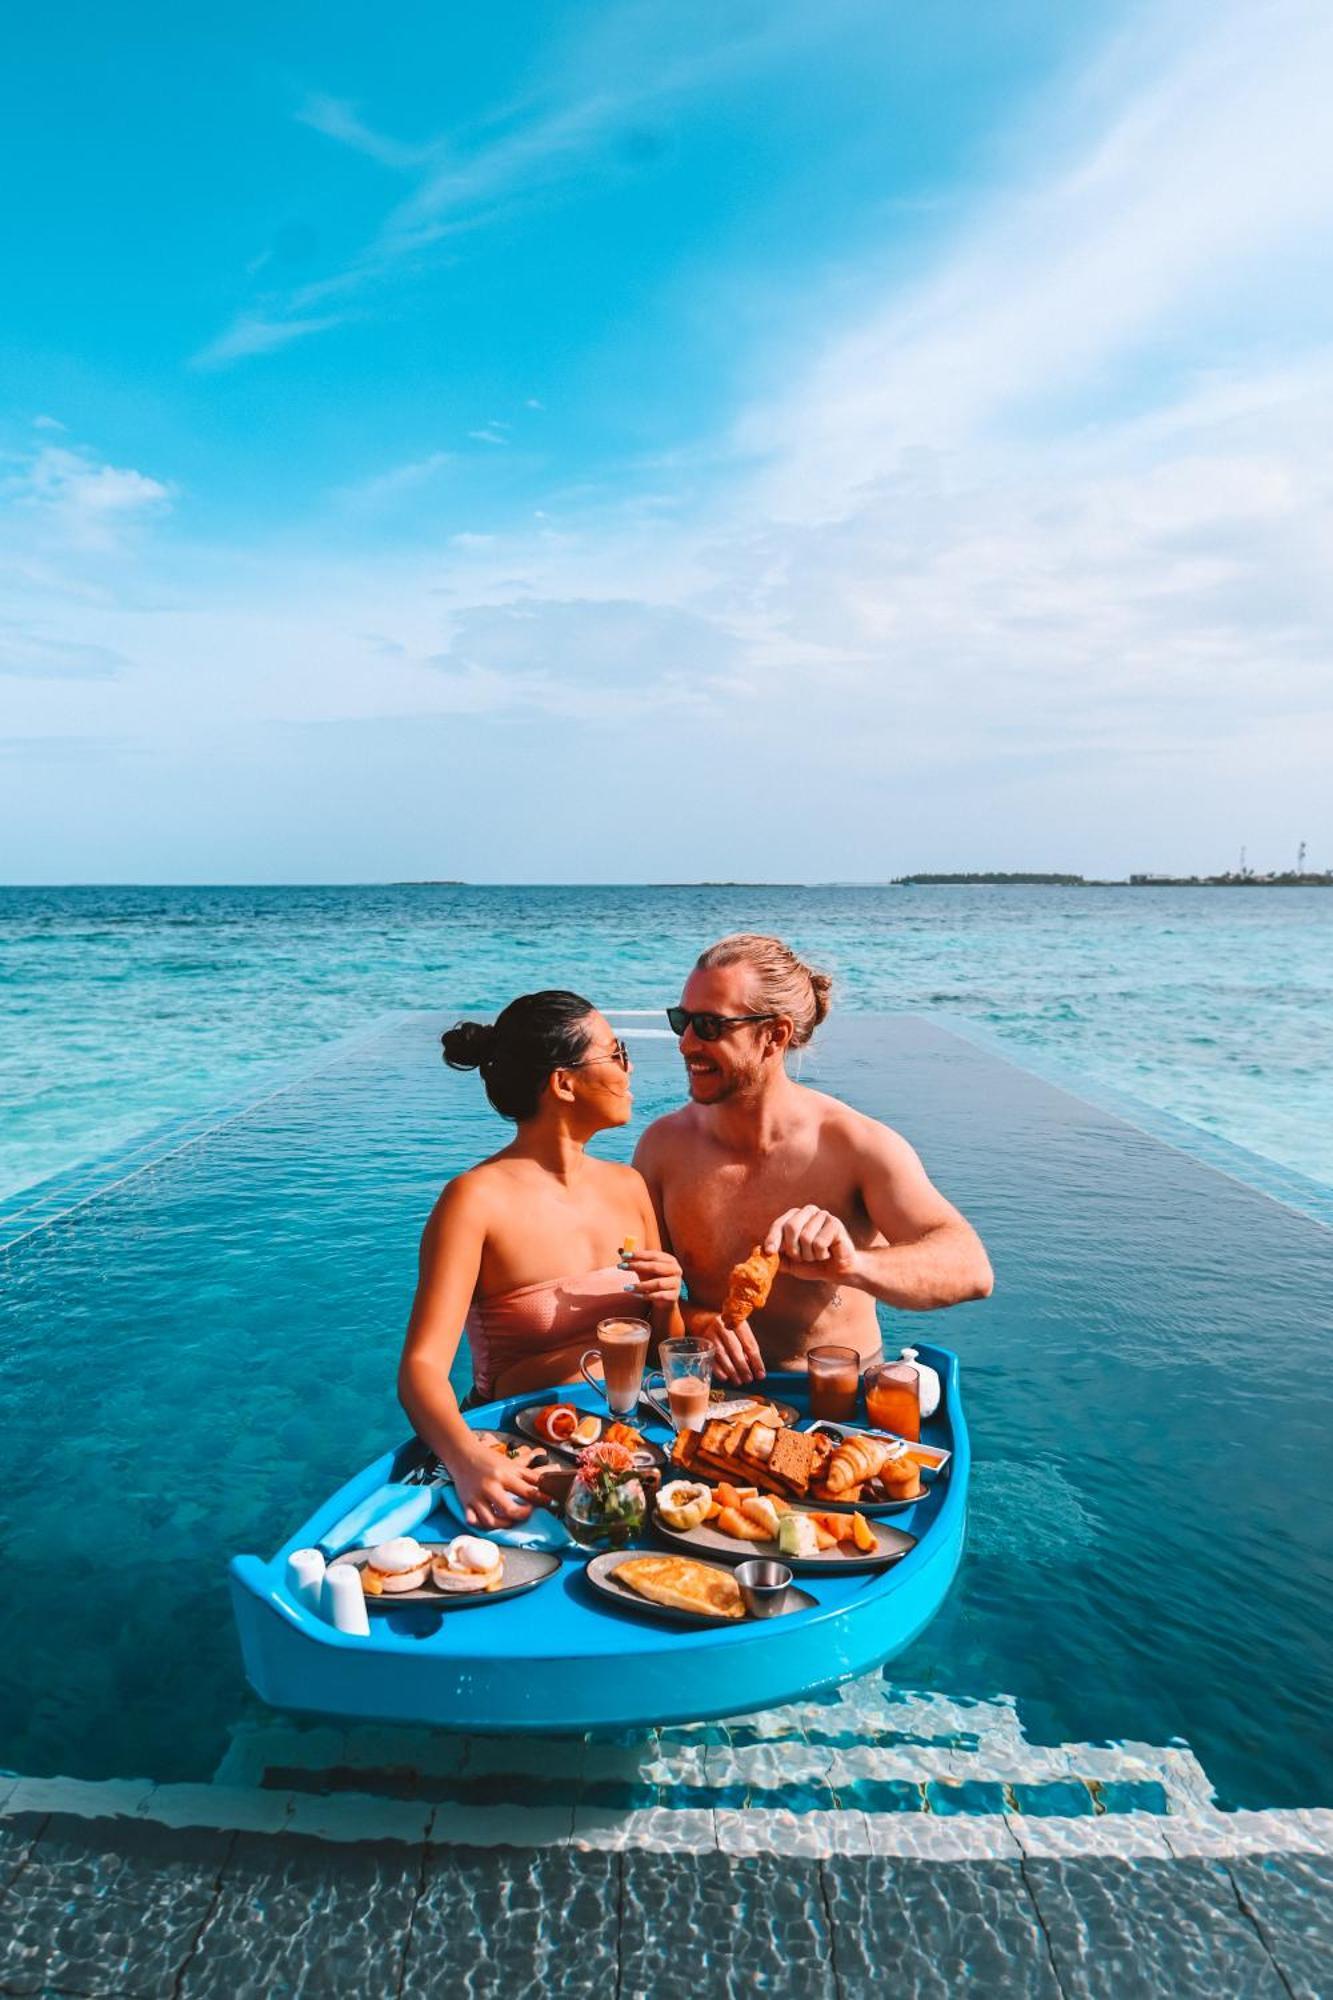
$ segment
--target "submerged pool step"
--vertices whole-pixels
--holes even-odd
[[[1182,1814],[1211,1808],[1214,1794],[1205,1773],[1184,1745],[1029,1745],[1011,1702],[969,1702],[889,1688],[873,1680],[851,1684],[830,1698],[735,1720],[641,1732],[612,1740],[467,1736],[407,1728],[260,1725],[237,1730],[217,1781],[306,1794],[358,1793],[462,1805],[588,1805],[629,1812],[661,1810],[911,1813],[956,1818],[1014,1814],[1036,1818]]]

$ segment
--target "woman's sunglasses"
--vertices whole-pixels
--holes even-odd
[[[604,1062],[616,1062],[623,1070],[628,1071],[630,1067],[630,1056],[626,1043],[617,1037],[609,1051],[583,1059],[574,1063],[562,1064],[561,1068],[568,1070],[577,1069]]]
[[[679,1038],[691,1027],[698,1039],[704,1042],[716,1042],[731,1028],[737,1025],[773,1020],[779,1017],[771,1013],[757,1013],[731,1017],[708,1012],[693,1012],[678,1006],[666,1009],[666,1016],[673,1032]]]

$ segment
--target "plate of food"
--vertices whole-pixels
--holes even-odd
[[[736,1563],[763,1556],[783,1561],[797,1574],[879,1570],[899,1560],[916,1546],[916,1537],[855,1510],[837,1511],[799,1505],[783,1497],[760,1493],[758,1488],[677,1480],[664,1485],[658,1495],[653,1523],[659,1536],[676,1548]]]
[[[591,1443],[620,1443],[633,1453],[636,1468],[642,1470],[666,1464],[666,1452],[632,1425],[584,1411],[571,1403],[556,1402],[548,1405],[534,1405],[518,1410],[513,1420],[522,1436],[572,1460]]]
[[[909,1446],[861,1433],[838,1439],[821,1429],[807,1430],[772,1422],[765,1411],[757,1417],[709,1418],[701,1431],[678,1433],[671,1450],[673,1473],[715,1485],[725,1482],[737,1488],[753,1486],[762,1493],[831,1510],[882,1515],[914,1505],[925,1493],[919,1462],[908,1456]]]
[[[747,1615],[736,1579],[728,1566],[681,1555],[607,1551],[591,1559],[584,1573],[594,1589],[622,1609],[629,1609],[684,1625],[724,1626],[746,1622]],[[776,1617],[816,1607],[817,1599],[792,1584]]]
[[[403,1535],[373,1548],[350,1551],[336,1558],[328,1567],[351,1566],[359,1572],[368,1610],[392,1610],[404,1605],[425,1606],[440,1610],[468,1608],[504,1600],[536,1587],[561,1568],[561,1556],[548,1550],[502,1547],[477,1535],[460,1535],[450,1542],[421,1542]]]
[[[812,1432],[822,1432],[838,1443],[855,1440],[872,1440],[898,1448],[898,1454],[913,1460],[923,1472],[933,1476],[944,1471],[952,1458],[949,1448],[906,1438],[895,1433],[864,1424],[851,1425],[823,1419],[808,1421],[805,1427]]]

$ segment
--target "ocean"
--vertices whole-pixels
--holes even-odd
[[[1171,890],[945,887],[497,887],[424,884],[362,887],[0,888],[0,1196],[120,1146],[169,1119],[243,1096],[273,1073],[397,1008],[495,1009],[519,991],[570,985],[604,1006],[653,1008],[673,1000],[697,950],[718,935],[740,928],[776,931],[837,979],[836,1005],[858,1011],[903,1010],[973,1021],[1026,1055],[1044,1057],[1321,1181],[1333,1185],[1333,894],[1318,890]]]

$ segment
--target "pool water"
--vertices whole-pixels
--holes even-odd
[[[933,1627],[889,1671],[895,1684],[1015,1706],[1029,1742],[1187,1742],[1229,1805],[1321,1805],[1333,1798],[1333,1748],[1325,1710],[1333,1650],[1326,1610],[1333,1571],[1333,1504],[1324,1470],[1333,1399],[1327,1303],[1333,1295],[1333,1232],[1309,1217],[931,1021],[867,1015],[832,1023],[804,1075],[902,1128],[986,1238],[998,1274],[995,1297],[931,1319],[931,1336],[959,1350],[975,1455],[969,1547],[959,1584]],[[239,1548],[269,1553],[322,1495],[405,1431],[392,1388],[420,1226],[442,1181],[501,1137],[476,1081],[442,1069],[436,1016],[399,1015],[312,1074],[15,1241],[0,1259],[6,1330],[0,1398],[0,1524],[8,1615],[0,1667],[0,1765],[33,1773],[208,1778],[258,1709],[242,1682],[227,1600],[226,1559]],[[675,1043],[627,1017],[636,1065],[636,1128],[598,1143],[624,1155],[643,1120],[680,1099]],[[902,1343],[921,1324],[886,1312],[886,1340]]]

